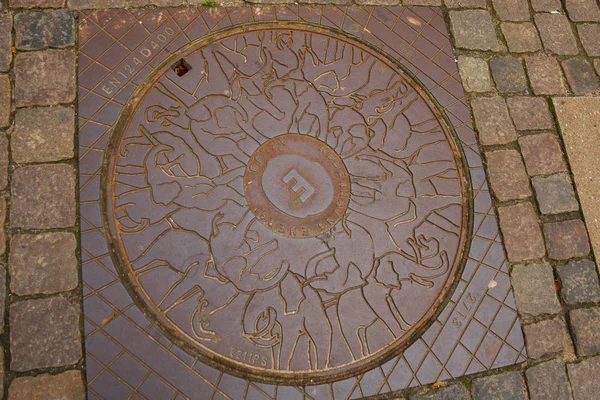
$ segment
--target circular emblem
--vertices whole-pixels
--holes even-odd
[[[463,262],[469,211],[466,176],[455,139],[435,105],[415,81],[381,54],[345,36],[300,24],[253,26],[230,30],[206,42],[195,42],[167,60],[152,73],[131,98],[114,132],[103,177],[105,220],[116,265],[130,294],[154,323],[179,346],[205,362],[237,375],[284,384],[310,384],[331,381],[365,372],[406,349],[432,323],[443,306]]]
[[[261,223],[272,231],[282,235],[297,238],[316,236],[329,230],[338,223],[345,213],[350,199],[350,185],[349,176],[343,161],[339,155],[325,143],[310,136],[295,134],[286,134],[269,140],[262,144],[249,159],[244,176],[244,191],[249,207]]]

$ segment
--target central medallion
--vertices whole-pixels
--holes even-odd
[[[245,195],[251,210],[261,223],[272,231],[285,236],[300,238],[316,236],[329,230],[338,223],[345,213],[350,200],[350,181],[348,172],[342,159],[334,150],[325,143],[313,137],[299,134],[286,134],[271,139],[262,144],[249,159],[244,176],[244,187]]]

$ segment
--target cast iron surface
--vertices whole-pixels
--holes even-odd
[[[376,394],[522,361],[524,350],[496,223],[471,125],[440,11],[432,8],[266,7],[210,10],[119,10],[81,14],[80,113],[82,236],[88,364],[91,397],[138,396],[150,398],[350,398]]]

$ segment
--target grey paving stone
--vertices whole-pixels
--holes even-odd
[[[566,265],[556,267],[561,284],[561,296],[566,304],[573,304],[589,302],[595,302],[600,300],[600,285],[596,266],[594,262],[589,260],[582,260],[578,261],[572,261]]]
[[[541,213],[544,214],[557,214],[565,212],[578,211],[579,205],[575,195],[572,183],[570,177],[567,173],[561,173],[544,177],[538,176],[532,178],[532,182]]]
[[[562,64],[567,81],[573,93],[577,95],[580,95],[592,93],[598,88],[598,80],[595,72],[590,63],[583,59],[577,58],[563,61]]]
[[[38,368],[56,367],[76,363],[81,359],[82,355],[81,335],[79,329],[80,307],[61,297],[46,298],[20,301],[12,304],[9,313],[10,335],[11,369],[18,371],[26,371]]]
[[[27,229],[60,228],[72,227],[75,223],[75,175],[72,167],[65,164],[46,164],[17,168],[12,174],[11,192],[12,196],[10,218],[11,227],[15,227]]]
[[[508,257],[511,262],[518,262],[542,258],[545,254],[545,247],[538,219],[530,203],[515,204],[517,205],[503,206],[498,208],[500,226],[504,239]]]
[[[501,29],[507,43],[510,52],[520,53],[529,52],[533,52],[541,50],[542,46],[539,37],[538,32],[533,23],[528,22],[526,23],[517,23],[505,22],[501,24]]]
[[[19,295],[48,294],[71,290],[77,287],[79,281],[78,274],[77,258],[75,253],[77,245],[74,234],[65,232],[51,232],[37,235],[16,235],[12,237],[11,242],[9,260],[9,267],[11,274],[11,280],[10,285],[12,292]]]
[[[500,97],[482,97],[471,100],[471,104],[481,144],[486,145],[491,145],[506,144],[511,142],[517,140],[517,133],[512,123],[505,100]]]
[[[74,45],[74,21],[72,13],[67,10],[51,10],[53,11],[32,12],[16,14],[14,23],[15,29],[15,45],[16,49],[33,50],[48,48],[60,48]]]
[[[15,100],[18,107],[34,105],[52,105],[71,102],[75,99],[76,89],[75,71],[76,65],[75,53],[71,50],[48,50],[42,51],[18,53],[15,59]],[[33,64],[37,68],[32,68]]]
[[[600,6],[596,0],[566,0],[566,11],[567,9],[569,20],[579,22],[586,21],[591,21],[600,22]]]
[[[81,371],[71,370],[52,375],[48,374],[43,374],[35,376],[30,376],[18,377],[13,380],[9,388],[8,395],[9,400],[86,400],[86,391]]]
[[[480,58],[465,56],[458,56],[458,65],[461,78],[464,87],[467,92],[486,92],[492,90],[492,84],[488,65],[486,60]]]
[[[538,263],[540,264],[518,265],[514,266],[511,273],[511,280],[514,290],[514,294],[518,310],[521,315],[527,317],[532,317],[544,314],[554,314],[561,311],[561,307],[556,294],[552,267],[547,263]]]
[[[589,239],[585,225],[582,220],[569,220],[550,223],[545,223],[543,228],[549,257],[554,260],[566,260],[577,257],[582,257],[588,255],[590,251]]]
[[[569,314],[571,326],[571,331],[573,332],[575,345],[578,356],[591,356],[600,353],[600,308],[596,307],[591,308],[585,308],[572,310]]]
[[[526,97],[516,96],[507,99],[507,104],[513,121],[517,130],[536,130],[553,129],[553,122],[546,99],[535,97]]]
[[[5,72],[9,70],[12,57],[12,53],[11,49],[12,43],[12,14],[8,13],[0,13],[0,72]]]
[[[525,326],[523,328],[527,344],[527,349],[528,357],[535,359],[562,352],[572,352],[572,346],[569,334],[565,323],[563,319],[559,317],[552,319],[539,321]]]
[[[434,389],[425,394],[410,395],[410,400],[468,400],[468,396],[469,394],[467,389],[464,385],[456,384],[458,385],[447,386]]]
[[[501,49],[496,35],[493,22],[491,16],[487,10],[465,10],[463,11],[450,11],[450,25],[454,35],[455,42],[457,47],[473,50],[486,50],[497,51]]]
[[[523,380],[519,372],[515,371],[512,371],[480,378],[473,380],[472,389],[473,400],[526,400],[523,384]]]
[[[585,50],[588,56],[600,56],[600,24],[578,24],[577,27],[579,34],[580,39]],[[599,62],[596,59],[595,62]],[[595,69],[598,71],[598,68]]]
[[[524,70],[520,60],[515,57],[509,55],[507,56],[501,56],[490,59],[490,65],[492,73],[497,89],[501,92],[522,92],[528,89],[527,82]]]
[[[596,377],[600,376],[600,357],[593,357],[574,364],[567,364],[568,373],[574,400],[598,400],[598,386]]]
[[[484,153],[486,154],[490,184],[496,197],[501,201],[506,201],[526,198],[532,195],[527,174],[519,152],[515,150],[497,150]]]
[[[74,134],[75,114],[73,108],[60,106],[56,107],[18,109],[15,115],[15,127],[11,137],[11,147],[13,160],[18,163],[41,162],[58,161],[74,157]]]
[[[530,400],[547,400],[545,399],[567,400],[570,398],[569,389],[569,384],[566,371],[565,366],[560,360],[552,360],[534,366],[525,371]]]
[[[532,176],[537,175],[546,175],[566,171],[566,166],[557,136],[549,133],[530,135],[524,136],[519,138],[519,143],[528,173]]]
[[[535,15],[534,19],[540,33],[541,39],[546,52],[561,55],[573,55],[578,54],[577,42],[568,19],[565,15],[559,14],[540,13]]]
[[[537,95],[545,95],[566,94],[567,92],[564,80],[560,66],[554,57],[542,55],[534,55],[526,58],[526,66],[529,79],[533,92]]]

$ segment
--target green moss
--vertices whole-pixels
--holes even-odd
[[[201,5],[205,7],[210,8],[218,7],[219,5],[220,4],[216,1],[212,0],[206,0],[202,2]]]

